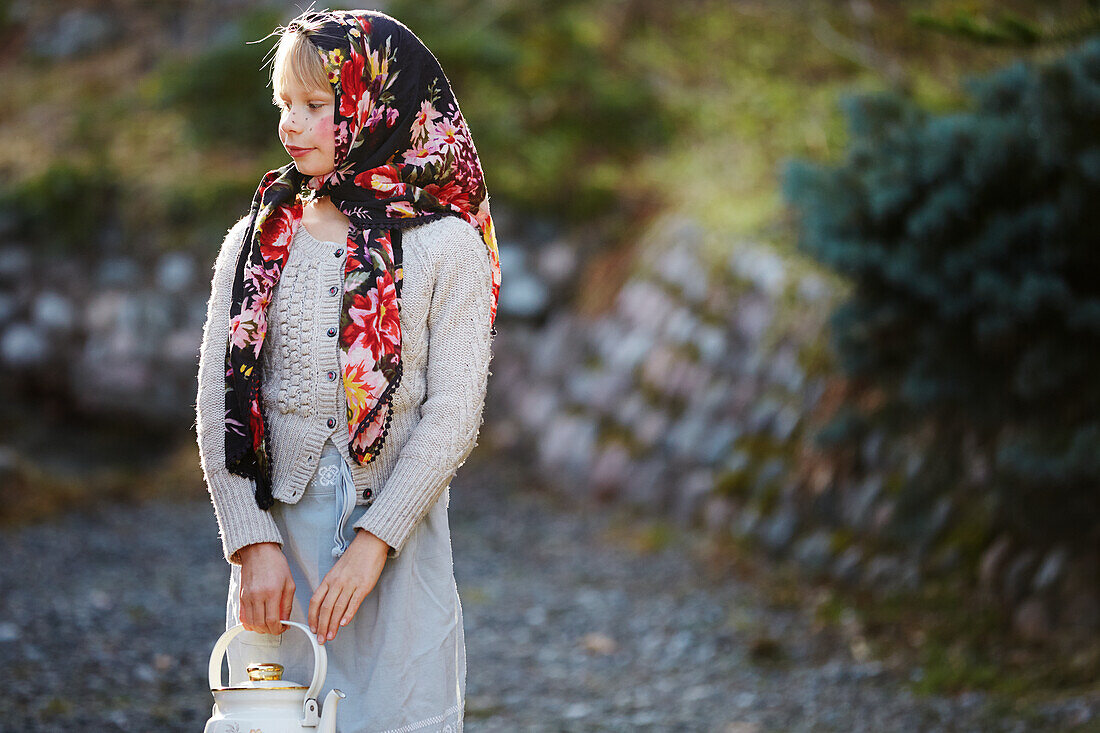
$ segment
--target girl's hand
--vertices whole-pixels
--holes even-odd
[[[292,608],[295,586],[285,555],[277,543],[265,542],[246,546],[238,552],[241,560],[240,621],[247,630],[259,633],[280,634],[287,628],[280,621],[289,618]]]
[[[317,640],[321,644],[334,638],[338,628],[350,622],[364,600],[374,588],[386,562],[389,546],[374,534],[362,529],[357,529],[356,537],[319,584],[310,602],[308,616],[310,630],[317,635]]]

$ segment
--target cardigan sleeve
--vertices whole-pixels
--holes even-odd
[[[225,355],[229,326],[229,312],[236,256],[247,225],[246,218],[240,220],[228,232],[214,266],[214,271],[200,355],[196,406],[197,432],[201,466],[215,511],[225,558],[231,564],[241,565],[238,552],[242,547],[259,542],[274,542],[282,545],[283,539],[270,513],[259,508],[254,499],[254,480],[228,472],[225,459]]]
[[[414,529],[442,493],[475,446],[482,422],[491,354],[490,322],[493,272],[486,247],[475,227],[457,218],[430,247],[435,281],[428,312],[428,355],[426,373],[426,395],[421,407],[421,417],[404,446],[384,487],[354,526],[370,531],[391,546],[387,557],[397,557]]]

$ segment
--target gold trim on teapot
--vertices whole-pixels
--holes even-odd
[[[284,671],[284,666],[277,663],[268,662],[266,663],[252,663],[247,666],[248,677],[252,681],[277,681],[282,679],[282,675]]]

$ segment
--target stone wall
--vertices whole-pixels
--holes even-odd
[[[127,256],[111,255],[96,259],[92,251],[66,259],[36,251],[27,243],[9,243],[0,248],[0,364],[10,399],[12,390],[61,396],[70,408],[84,412],[169,424],[193,420],[198,356],[212,271],[200,266],[196,256],[182,252],[169,252],[141,262]]]
[[[827,322],[840,287],[806,263],[756,242],[707,242],[713,235],[688,218],[668,216],[652,227],[611,309],[595,318],[584,318],[569,310],[552,311],[541,326],[504,325],[496,341],[489,417],[494,445],[532,450],[547,481],[580,502],[619,501],[708,532],[726,533],[780,557],[793,559],[808,573],[886,593],[913,589],[933,574],[972,573],[984,594],[1007,604],[1023,634],[1041,638],[1058,624],[1097,629],[1100,619],[1095,558],[1071,558],[1066,547],[1036,548],[1017,546],[1004,535],[974,553],[971,529],[957,519],[956,498],[949,490],[899,520],[897,488],[924,466],[929,435],[893,440],[873,429],[861,443],[855,460],[840,460],[815,443],[816,418],[832,415],[846,397],[827,345]],[[979,487],[984,468],[977,457],[965,470]]]
[[[840,286],[809,264],[752,241],[724,242],[688,217],[666,216],[647,231],[621,287],[615,286],[610,309],[596,317],[580,315],[567,305],[590,294],[575,292],[580,281],[589,289],[613,286],[577,278],[582,253],[552,226],[521,226],[502,211],[502,292],[485,429],[495,447],[528,449],[536,456],[543,476],[578,503],[616,500],[707,532],[726,533],[775,555],[796,560],[808,573],[885,592],[912,589],[937,573],[969,573],[984,593],[1009,607],[1022,634],[1041,638],[1056,626],[1100,628],[1097,557],[1074,555],[1067,546],[1027,547],[962,522],[961,496],[945,490],[899,521],[898,488],[929,461],[929,435],[890,440],[880,429],[868,432],[854,456],[840,456],[815,442],[819,425],[849,399],[826,343],[828,320]],[[5,399],[17,392],[60,396],[67,408],[166,426],[192,425],[196,370],[213,257],[171,251],[142,262],[120,255],[54,260],[22,243],[0,246],[0,363]],[[981,493],[988,469],[975,451],[961,486],[972,495]]]

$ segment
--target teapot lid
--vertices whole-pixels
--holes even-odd
[[[296,689],[307,690],[307,686],[290,681],[282,680],[283,666],[277,663],[265,662],[267,663],[252,663],[247,666],[249,680],[241,685],[216,687],[215,690],[280,689]]]

